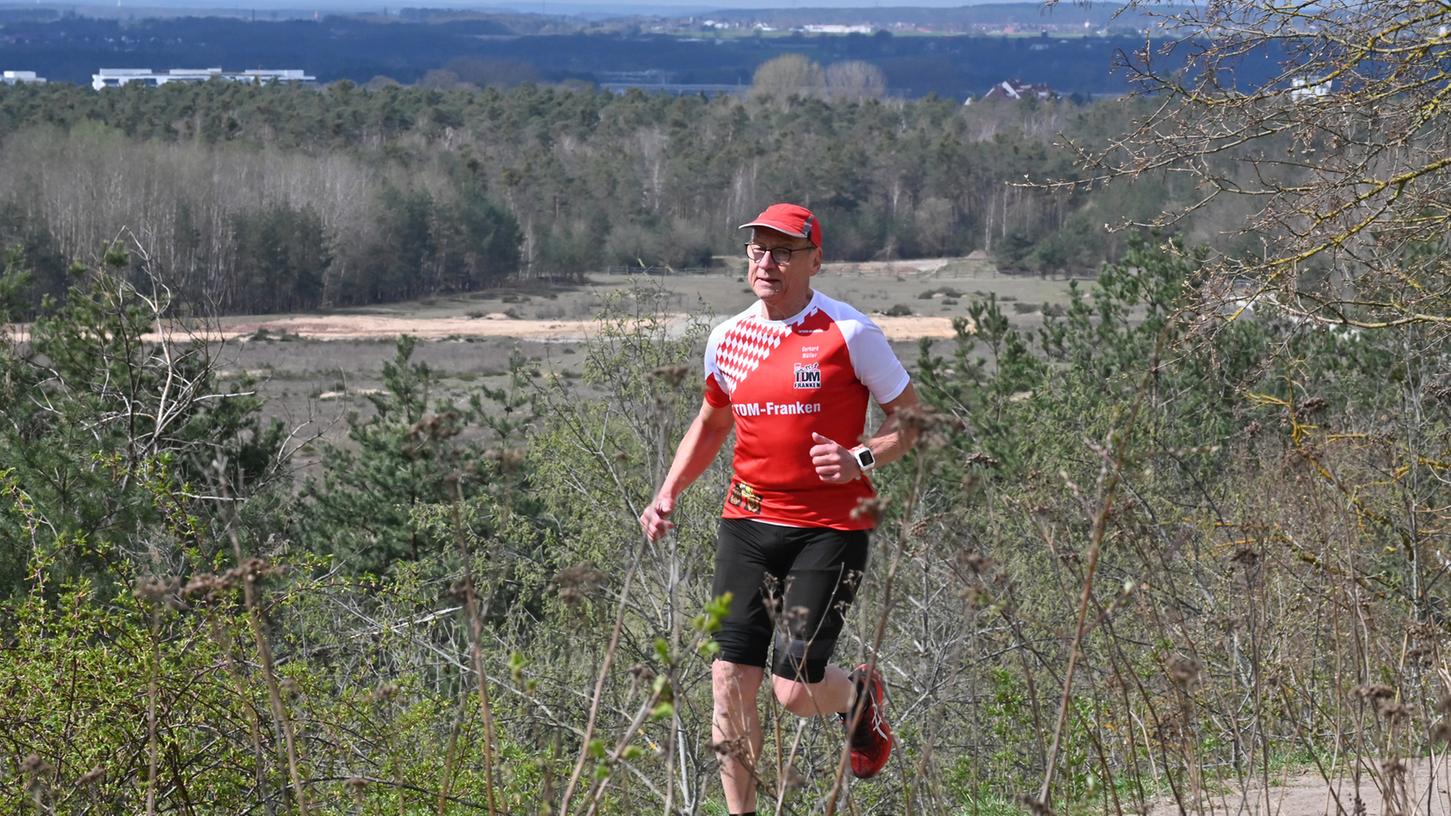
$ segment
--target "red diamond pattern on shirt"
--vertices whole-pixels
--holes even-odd
[[[753,318],[747,318],[740,321],[726,333],[716,350],[716,367],[727,380],[725,384],[727,392],[733,392],[738,384],[758,367],[792,330],[789,326],[763,323]]]

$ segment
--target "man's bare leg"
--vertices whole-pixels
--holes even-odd
[[[802,717],[828,716],[849,711],[855,694],[855,685],[846,671],[836,666],[828,666],[822,681],[815,683],[805,683],[777,676],[773,676],[773,690],[780,704],[794,715]]]
[[[764,741],[756,698],[765,673],[761,667],[716,660],[712,665],[712,685],[714,704],[712,734],[721,762],[721,781],[728,809],[731,814],[750,813],[756,809],[757,788],[755,774]]]

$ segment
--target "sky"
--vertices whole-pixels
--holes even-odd
[[[178,8],[197,9],[218,8],[235,9],[239,8],[338,11],[375,11],[382,8],[416,7],[505,10],[553,14],[650,14],[673,15],[700,13],[721,9],[825,7],[829,8],[888,7],[948,8],[1002,2],[1002,0],[799,0],[795,2],[779,0],[115,0],[115,5],[121,7]],[[31,5],[23,0],[0,0],[0,8]],[[34,4],[55,7],[66,5],[55,0],[33,0]],[[112,0],[82,0],[81,5],[112,5]]]
[[[627,6],[633,9],[653,8],[676,14],[681,13],[682,8],[704,11],[720,9],[775,8],[808,8],[815,7],[838,8],[873,7],[909,7],[946,8],[1001,3],[1003,0],[806,0],[794,3],[777,0],[665,0],[652,0],[648,3],[631,3],[626,0],[563,0],[549,5],[559,7],[567,5],[585,9],[612,10]],[[522,10],[538,10],[538,4],[512,3],[495,3],[496,7],[504,7]]]

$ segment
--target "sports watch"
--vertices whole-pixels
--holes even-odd
[[[876,465],[876,460],[874,454],[867,445],[861,445],[849,450],[851,454],[859,466],[860,471],[864,474],[873,470]]]

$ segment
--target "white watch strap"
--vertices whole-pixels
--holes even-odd
[[[850,450],[860,469],[864,473],[872,470],[876,467],[875,455],[871,453],[869,447],[865,445],[860,445]],[[863,461],[869,457],[871,461]],[[864,458],[863,453],[869,454]]]

